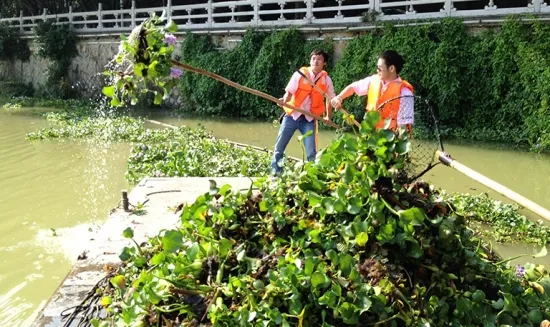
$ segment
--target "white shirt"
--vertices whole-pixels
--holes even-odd
[[[298,89],[299,82],[302,77],[298,72],[295,71],[285,89],[285,91],[291,94],[295,94]],[[335,96],[335,94],[332,79],[327,75],[323,78],[325,79],[324,83],[328,86],[326,92],[329,96],[331,98]],[[307,96],[299,108],[310,113],[311,109],[311,96]],[[308,68],[309,78],[312,82],[316,82],[316,76],[310,68]],[[302,114],[298,112],[294,111],[291,115],[296,121]],[[311,117],[306,115],[305,117],[308,121],[312,121],[314,119]]]
[[[397,123],[399,125],[405,125],[414,123],[414,97],[412,97],[413,94],[411,90],[405,87],[401,88],[401,96],[407,96],[400,99],[400,107],[398,112]],[[352,83],[351,85],[357,95],[362,96],[367,95],[369,89],[370,83],[373,78],[377,77],[375,74],[370,76]],[[382,91],[383,93],[391,82],[386,82],[382,81]],[[401,81],[401,77],[399,77],[393,81],[396,81]]]

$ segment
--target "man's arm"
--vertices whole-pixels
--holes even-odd
[[[292,76],[287,85],[285,88],[285,93],[282,98],[279,99],[281,102],[280,106],[284,106],[283,105],[291,100],[293,94],[297,91],[300,77],[301,77],[296,71]]]
[[[343,100],[352,95],[356,93],[353,87],[353,84],[349,84],[351,85],[346,86],[343,91],[342,91],[330,101],[332,106],[335,108],[340,108],[343,101]]]
[[[370,76],[352,83],[344,88],[338,95],[331,100],[331,103],[334,108],[339,108],[341,105],[344,99],[354,94],[356,94],[360,96],[368,94],[368,90],[370,83]]]

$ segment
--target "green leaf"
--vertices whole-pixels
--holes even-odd
[[[334,201],[332,198],[326,197],[328,198],[324,198],[322,202],[325,208],[327,214],[332,214],[335,212]]]
[[[104,95],[110,98],[114,97],[115,93],[115,87],[113,86],[105,86],[104,88],[103,86],[102,92]]]
[[[147,46],[152,48],[156,45],[157,41],[157,40],[154,34],[151,33],[146,35]]]
[[[389,224],[385,224],[380,228],[379,232],[376,237],[379,242],[384,243],[391,241],[394,238],[395,234],[395,227],[391,224],[387,223]]]
[[[266,212],[268,211],[268,207],[267,202],[266,200],[262,200],[259,204],[259,208],[260,212]]]
[[[174,20],[170,19],[167,23],[165,27],[165,30],[171,33],[173,33],[177,32],[178,28],[178,25],[176,24]]]
[[[405,140],[401,140],[397,142],[396,150],[399,155],[403,155],[412,151],[412,146],[411,142]]]
[[[318,271],[315,271],[311,277],[311,283],[313,288],[317,289],[318,286],[323,285],[326,281],[327,278],[326,275]]]
[[[181,232],[176,230],[170,230],[165,233],[161,240],[163,248],[164,251],[168,253],[174,253],[181,249],[183,246],[183,236]]]
[[[346,211],[346,204],[340,199],[338,199],[334,201],[334,208],[337,213],[342,213]]]
[[[231,187],[231,185],[227,184],[225,184],[220,188],[219,193],[220,195],[224,196],[230,191]]]
[[[339,257],[337,253],[337,252],[332,249],[331,249],[326,252],[326,255],[329,259],[333,265],[337,265],[339,262]]]
[[[308,196],[309,206],[313,208],[320,206],[322,201],[322,197],[317,194],[317,193],[312,191],[308,191]]]
[[[220,258],[225,258],[228,254],[231,249],[232,249],[233,245],[233,243],[228,239],[220,239],[219,242],[219,254]]]
[[[143,71],[146,67],[144,63],[139,62],[134,65],[134,69],[133,70],[134,74],[139,77],[143,77]]]
[[[230,207],[225,206],[223,207],[222,207],[221,211],[223,215],[226,219],[230,218],[234,216],[234,210]]]
[[[356,314],[357,308],[356,306],[348,302],[344,302],[340,307],[338,310],[344,319],[343,319],[346,324],[356,324],[358,321],[359,316]]]
[[[290,302],[290,306],[289,310],[290,314],[297,315],[299,315],[302,310],[303,306],[301,301],[299,300],[299,296],[294,296],[294,294],[291,298]]]
[[[375,155],[380,158],[385,159],[387,156],[388,148],[385,146],[379,146],[375,152]]]
[[[320,241],[319,237],[321,230],[317,229],[314,229],[308,232],[309,237],[310,236],[312,244],[313,243],[319,243]]]
[[[414,239],[412,239],[407,242],[409,245],[410,243],[410,247],[407,252],[407,255],[413,258],[415,258],[417,259],[423,256],[423,253],[418,242]]]
[[[358,303],[359,315],[360,315],[365,312],[369,311],[372,305],[372,301],[368,295],[364,294],[358,297]]]
[[[358,148],[358,144],[357,139],[353,138],[351,138],[347,140],[345,144],[345,149],[352,152],[356,152]]]
[[[331,308],[332,308],[336,305],[338,296],[332,291],[327,291],[318,299],[318,303],[321,305],[325,305]]]
[[[346,162],[345,167],[342,172],[342,181],[347,184],[352,182],[354,177],[354,174],[355,170],[351,164],[347,163]]]
[[[257,290],[263,290],[265,287],[264,282],[262,280],[258,279],[253,282],[253,287]]]
[[[187,248],[186,253],[187,258],[191,261],[194,261],[199,251],[199,245],[196,243],[193,244],[193,245]]]
[[[304,272],[307,276],[311,276],[313,272],[315,265],[315,264],[312,257],[307,257],[305,264]]]
[[[505,312],[510,312],[515,315],[515,313],[519,311],[519,308],[516,303],[515,299],[513,295],[509,293],[504,293],[504,305],[502,309],[499,313],[498,315],[499,315]]]
[[[128,238],[132,238],[134,237],[134,233],[132,228],[131,227],[127,227],[123,232],[123,237]]]
[[[398,212],[400,219],[401,219],[405,220],[407,224],[410,224],[414,226],[421,226],[425,219],[426,219],[426,215],[422,209],[415,207],[409,209],[400,211]]]
[[[125,246],[122,250],[121,254],[119,256],[120,260],[124,262],[125,262],[131,259],[132,256],[131,253],[132,250],[130,248],[126,247]]]
[[[346,254],[340,255],[339,261],[340,269],[344,275],[348,275],[350,273],[353,266],[353,259],[351,255],[347,253]]]
[[[119,289],[124,290],[126,287],[126,280],[124,276],[122,275],[116,275],[110,279],[110,283],[115,287]]]
[[[376,126],[376,125],[381,118],[381,116],[379,112],[374,110],[375,111],[368,111],[365,116],[365,119],[362,121],[366,123],[366,129],[368,129],[368,131],[373,130]]]
[[[110,101],[110,105],[113,107],[117,107],[121,105],[119,104],[121,104],[119,99],[115,97]]]
[[[368,234],[364,232],[361,232],[356,236],[355,241],[358,246],[363,247],[368,241]]]
[[[501,298],[500,297],[498,301],[493,301],[492,303],[492,307],[497,310],[501,310],[504,306],[504,300]]]
[[[110,296],[103,296],[100,301],[100,304],[105,307],[111,304],[112,304],[112,297]]]
[[[162,102],[163,94],[159,92],[158,91],[155,95],[154,100],[154,104],[156,105],[160,105]]]
[[[164,262],[166,258],[165,254],[164,252],[160,252],[156,254],[151,258],[151,265],[158,265]]]

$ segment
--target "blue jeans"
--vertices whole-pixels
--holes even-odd
[[[310,131],[314,133],[303,139],[304,146],[306,151],[307,161],[313,161],[316,155],[315,132],[315,121],[309,122],[302,114],[296,121],[290,115],[285,115],[283,119],[276,139],[273,158],[271,164],[272,169],[274,173],[279,173],[283,169],[276,164],[282,159],[285,150],[289,142],[293,136],[296,130],[300,131],[303,136],[305,134]]]

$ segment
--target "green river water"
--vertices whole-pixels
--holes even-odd
[[[78,255],[78,244],[87,238],[107,219],[109,210],[117,205],[121,190],[132,187],[123,180],[130,148],[129,144],[65,140],[27,141],[24,135],[47,125],[37,109],[8,111],[0,108],[0,326],[25,326],[31,322],[35,313],[53,293],[68,271]],[[448,144],[446,150],[461,162],[521,194],[546,208],[550,208],[550,156],[528,153],[511,147]],[[175,125],[197,126],[199,122],[218,137],[258,146],[272,148],[278,129],[269,123],[171,118],[164,115],[156,115],[151,118]],[[486,188],[449,168],[438,166],[426,175],[425,179],[450,192],[466,192],[473,193],[488,192]],[[504,257],[520,253],[534,253],[533,247],[521,245],[498,245],[497,249]],[[287,153],[301,158],[301,150],[295,138],[289,146]],[[334,136],[333,132],[321,131],[321,145],[327,145]],[[538,261],[550,264],[550,258],[543,258]],[[503,199],[490,191],[495,198]]]

